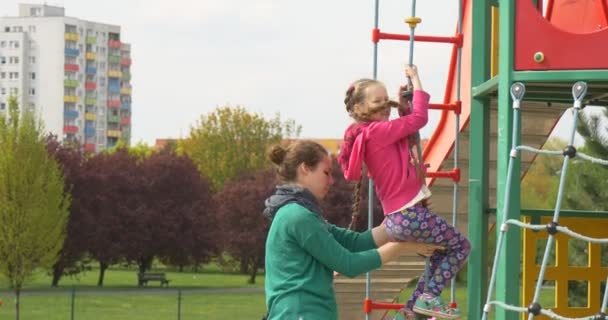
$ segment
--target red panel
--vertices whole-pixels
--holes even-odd
[[[585,34],[570,33],[559,29],[543,18],[529,0],[516,0],[515,29],[515,70],[556,70],[579,69],[608,69],[608,28]],[[534,55],[541,51],[544,55],[544,61],[539,63],[534,60]],[[556,7],[553,7],[553,15],[556,15]]]
[[[85,82],[85,89],[88,90],[95,90],[96,88],[96,83],[94,82]]]
[[[94,152],[96,148],[96,145],[93,143],[88,143],[84,144],[84,150],[88,152]]]
[[[128,66],[131,65],[131,59],[129,58],[124,58],[121,60],[121,64],[124,65]]]
[[[78,132],[78,128],[77,126],[69,125],[65,125],[64,128],[64,133],[69,133],[74,134]]]
[[[597,1],[595,0],[554,0],[549,12],[547,12],[547,18],[553,25],[562,30],[574,33],[587,33],[594,32],[607,27],[607,17],[606,4],[608,4],[608,0]]]
[[[130,117],[122,117],[120,123],[123,125],[129,125],[130,123]]]
[[[111,48],[116,49],[120,49],[121,47],[121,42],[116,40],[109,40],[108,45]]]
[[[121,104],[120,100],[108,100],[108,107],[113,108],[117,108],[121,106]]]
[[[78,72],[79,70],[79,65],[75,64],[64,64],[64,70],[67,71]]]

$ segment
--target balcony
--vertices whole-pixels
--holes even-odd
[[[87,112],[86,114],[85,112],[85,120],[92,121],[96,120],[96,114],[91,112]]]
[[[131,111],[131,103],[129,102],[122,102],[121,109],[129,112]]]
[[[97,70],[97,68],[92,66],[87,66],[86,69],[86,74],[89,75],[95,75]]]
[[[114,49],[120,49],[122,44],[121,43],[120,41],[116,40],[109,40],[108,43],[108,47]]]
[[[90,82],[85,82],[85,89],[88,90],[96,90],[96,82],[94,82],[88,81]]]
[[[91,106],[96,105],[97,100],[95,99],[97,98],[86,97],[85,100],[85,105]]]
[[[107,137],[118,138],[121,136],[121,131],[119,130],[107,130]]]
[[[120,94],[123,95],[131,95],[132,89],[129,87],[123,87],[122,89],[121,87]]]
[[[64,69],[65,71],[78,72],[79,70],[79,65],[77,64],[64,64]]]
[[[65,48],[64,52],[66,56],[78,56],[80,52],[78,49],[74,48]]]
[[[124,71],[123,73],[122,71],[122,80],[125,81],[130,81],[131,77],[131,75],[128,71]]]
[[[78,97],[77,96],[69,95],[64,95],[64,102],[75,103],[79,102],[78,101]]]
[[[121,65],[126,66],[130,66],[132,62],[133,61],[129,58],[122,58],[121,63]]]
[[[85,131],[84,129],[85,136],[90,137],[91,137],[95,136],[96,132],[96,131],[95,127],[89,126],[85,126]]]
[[[95,60],[96,58],[96,53],[92,52],[87,52],[85,56],[86,58],[86,60]]]
[[[96,149],[96,145],[93,143],[85,143],[84,146],[84,151],[87,152],[95,152]]]
[[[120,123],[122,125],[130,125],[131,121],[131,117],[129,116],[123,116],[122,118],[121,116]]]
[[[77,110],[64,110],[64,117],[69,119],[73,119],[78,118],[79,113],[78,112]]]
[[[130,139],[130,132],[128,131],[123,131],[121,137],[124,140],[128,142]]]
[[[65,133],[71,134],[75,134],[78,133],[78,127],[74,125],[65,125],[63,131]]]
[[[119,123],[120,121],[120,117],[117,115],[108,114],[107,119],[108,123]]]
[[[64,81],[64,87],[73,88],[75,88],[79,86],[79,81],[77,80],[73,80],[67,79],[65,80]]]
[[[91,45],[96,44],[97,40],[96,36],[87,36],[86,39],[86,44],[90,44]]]
[[[107,104],[108,108],[118,108],[122,105],[121,104],[120,100],[108,100]]]
[[[108,58],[108,62],[112,64],[120,64],[121,62],[121,57],[117,55],[109,55]]]
[[[122,76],[122,72],[118,70],[109,70],[108,73],[108,77],[115,78],[121,78]]]
[[[80,38],[79,34],[77,33],[66,32],[64,36],[65,40],[71,41],[78,42]]]

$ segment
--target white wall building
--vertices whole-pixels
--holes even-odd
[[[45,130],[57,135],[63,141],[80,143],[86,151],[97,152],[115,145],[120,138],[129,144],[131,124],[130,45],[121,41],[119,26],[98,23],[65,16],[64,8],[38,4],[20,4],[18,17],[0,17],[0,112],[7,112],[9,95],[16,96],[22,109],[34,111],[44,122]]]

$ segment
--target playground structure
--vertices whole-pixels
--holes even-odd
[[[497,221],[520,221],[536,223],[551,221],[557,222],[560,212],[558,203],[555,210],[522,209],[520,203],[520,176],[512,172],[525,172],[534,159],[535,155],[514,156],[512,149],[521,143],[535,150],[540,149],[563,112],[574,103],[571,87],[578,81],[585,81],[586,91],[579,104],[608,106],[608,0],[550,0],[546,1],[518,0],[502,2],[499,10],[497,1],[460,0],[460,17],[455,37],[400,35],[381,32],[378,26],[378,0],[376,4],[376,20],[372,38],[374,42],[374,79],[377,71],[377,45],[380,40],[412,40],[450,43],[453,48],[444,101],[440,104],[432,104],[432,109],[442,109],[438,125],[422,155],[429,168],[427,183],[433,185],[434,203],[439,204],[441,213],[450,212],[441,206],[445,199],[435,190],[453,186],[453,222],[458,216],[468,220],[468,234],[474,249],[469,258],[468,287],[468,319],[482,319],[491,310],[486,300],[488,292],[487,248],[490,214],[495,212]],[[538,310],[530,304],[537,298],[536,279],[555,280],[555,312],[568,317],[601,317],[599,285],[606,280],[608,269],[599,265],[599,244],[589,245],[589,266],[573,268],[567,265],[567,244],[566,234],[562,232],[556,235],[558,259],[554,267],[537,266],[535,260],[537,239],[548,238],[546,253],[550,250],[552,233],[526,231],[523,244],[520,240],[521,233],[514,227],[507,234],[504,223],[497,231],[503,238],[495,265],[495,287],[488,291],[501,306],[492,311],[495,319],[515,319],[521,317],[514,311],[527,312],[531,320]],[[561,211],[564,225],[594,237],[600,237],[608,224],[606,212],[596,213],[573,211]],[[568,280],[588,281],[588,306],[584,308],[570,308],[567,301]],[[521,81],[526,93],[518,103],[522,107],[516,117],[512,112],[511,85]],[[376,310],[397,309],[403,305],[377,302],[368,297],[363,308],[367,318]],[[412,15],[407,21],[415,21],[415,0]],[[366,297],[370,292],[368,275]],[[503,308],[509,306],[525,306],[525,308]],[[524,252],[522,265],[520,259],[522,248]],[[450,178],[448,184],[441,178]]]

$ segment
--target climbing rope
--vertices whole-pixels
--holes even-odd
[[[538,301],[554,240],[557,233],[561,232],[574,238],[592,243],[608,244],[608,239],[591,238],[572,231],[558,224],[565,185],[565,181],[569,160],[576,156],[594,163],[608,166],[608,161],[590,156],[576,150],[574,143],[578,114],[583,107],[582,101],[587,91],[587,84],[583,82],[578,82],[573,85],[572,91],[574,102],[572,109],[573,115],[573,122],[570,134],[568,146],[563,151],[541,150],[517,144],[520,137],[518,133],[521,102],[525,93],[525,86],[518,82],[511,86],[511,94],[513,101],[513,118],[512,147],[508,164],[507,181],[503,219],[498,240],[486,302],[483,311],[482,319],[487,320],[492,305],[508,310],[523,313],[528,313],[529,320],[540,314],[545,315],[553,319],[589,319],[606,320],[606,309],[608,302],[608,286],[606,286],[600,311],[595,316],[580,318],[568,318],[556,314],[551,310],[542,308]],[[519,151],[533,152],[539,154],[563,156],[563,160],[554,214],[551,222],[546,225],[537,225],[524,223],[514,219],[508,219],[510,190],[513,173],[513,164],[519,155]],[[490,301],[495,287],[497,267],[502,250],[502,246],[509,224],[519,227],[537,231],[546,230],[548,234],[548,239],[542,261],[532,303],[527,307],[519,307],[506,304],[500,301]]]

